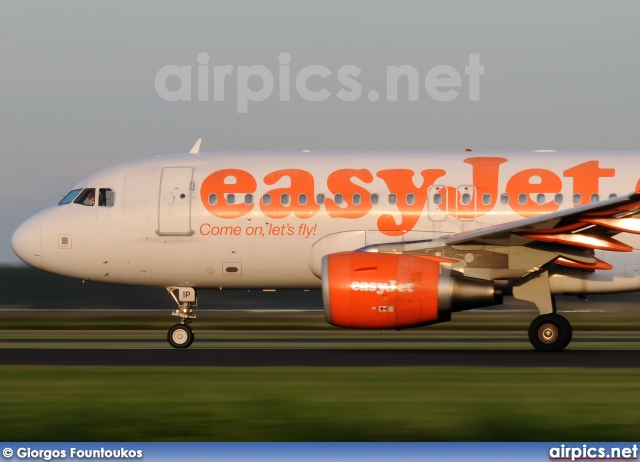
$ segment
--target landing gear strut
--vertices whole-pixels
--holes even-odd
[[[191,328],[191,324],[196,317],[193,313],[193,307],[197,306],[196,289],[189,287],[169,287],[167,290],[176,302],[179,307],[171,314],[180,318],[180,323],[173,326],[168,330],[167,338],[170,345],[175,348],[187,348],[193,343],[194,337],[194,333]],[[175,292],[178,292],[177,298]]]
[[[555,300],[551,293],[549,282],[549,275],[547,270],[543,270],[526,278],[513,287],[513,294],[516,298],[534,303],[541,315],[534,319],[529,328],[529,339],[533,347],[539,351],[559,351],[568,346],[572,338],[572,327],[567,319],[556,313]]]

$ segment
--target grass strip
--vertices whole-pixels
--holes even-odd
[[[640,371],[625,369],[555,369],[443,367],[385,368],[268,368],[49,367],[0,366],[0,433],[5,441],[523,441],[629,441],[637,439],[637,424],[640,420]]]

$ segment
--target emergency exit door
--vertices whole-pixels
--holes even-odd
[[[193,168],[189,167],[164,167],[161,172],[159,196],[158,229],[156,232],[158,235],[179,236],[189,236],[195,234],[191,227],[191,197],[194,189],[193,176]]]

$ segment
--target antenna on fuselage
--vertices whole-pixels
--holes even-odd
[[[198,154],[202,140],[202,138],[199,138],[193,146],[189,153],[192,154]]]

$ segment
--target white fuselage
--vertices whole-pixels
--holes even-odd
[[[640,153],[500,153],[292,152],[220,152],[204,154],[183,154],[136,161],[104,170],[79,183],[75,188],[113,191],[113,205],[105,206],[70,203],[49,208],[24,223],[14,234],[13,249],[25,262],[48,271],[80,279],[123,284],[209,288],[320,288],[320,258],[330,253],[361,248],[373,244],[430,239],[572,207],[637,190],[639,175],[635,170]],[[596,255],[614,265],[613,271],[562,270],[551,276],[553,293],[598,293],[640,290],[640,236],[622,233],[618,238],[636,250],[624,253],[596,251]]]

